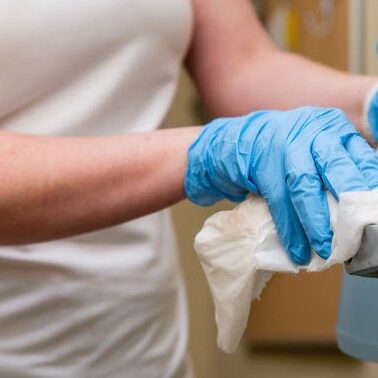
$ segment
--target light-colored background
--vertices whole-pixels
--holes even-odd
[[[364,48],[365,54],[365,63],[366,72],[378,74],[378,65],[377,52],[376,48],[378,41],[378,0],[361,0],[365,2],[365,15],[366,25],[364,30],[365,40]]]
[[[315,350],[275,350],[251,351],[247,342],[243,343],[238,352],[232,355],[227,355],[218,350],[216,346],[216,332],[214,320],[213,306],[205,279],[192,246],[194,237],[202,225],[207,216],[228,205],[221,204],[208,210],[195,207],[184,201],[173,208],[173,216],[176,228],[179,248],[183,270],[188,290],[188,299],[190,315],[190,348],[197,378],[262,377],[268,378],[279,377],[301,378],[340,377],[347,378],[351,377],[372,378],[378,377],[378,365],[370,363],[362,363],[343,356],[333,349]],[[191,125],[200,123],[195,111],[197,97],[195,89],[187,76],[183,74],[176,100],[168,120],[168,124],[178,126]],[[365,2],[365,18],[364,27],[363,66],[370,72],[378,72],[378,66],[375,54],[374,48],[378,33],[378,0],[360,0]]]

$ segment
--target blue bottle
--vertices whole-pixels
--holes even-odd
[[[336,331],[337,335],[337,342],[340,349],[346,354],[359,359],[374,362],[378,362],[378,279],[354,276],[344,273],[337,327]]]

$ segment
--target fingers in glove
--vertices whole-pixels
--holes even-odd
[[[289,194],[286,188],[280,192],[282,193],[272,192],[271,195],[264,195],[267,202],[278,233],[283,244],[290,258],[295,264],[304,265],[310,261],[311,255],[310,245],[301,223],[290,199]]]
[[[365,177],[370,188],[373,189],[378,187],[378,155],[374,149],[370,147],[366,140],[359,134],[354,134],[347,138],[343,142],[345,147],[354,162],[364,177]]]
[[[326,133],[317,136],[313,143],[312,154],[318,171],[327,189],[338,199],[341,193],[346,192],[367,191],[371,189],[367,180],[357,166],[350,155],[341,142],[341,140],[336,140]]]
[[[322,181],[318,173],[314,164],[312,169],[304,172],[296,172],[292,171],[287,177],[287,183],[289,190],[291,200],[308,239],[312,248],[321,258],[326,259],[330,256],[333,234],[331,230],[329,210],[327,200]]]

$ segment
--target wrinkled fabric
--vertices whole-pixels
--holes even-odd
[[[218,330],[217,342],[219,347],[224,351],[230,353],[236,350],[247,323],[250,310],[251,301],[259,297],[267,283],[275,272],[297,273],[301,270],[316,272],[324,270],[337,263],[342,263],[355,255],[360,245],[364,226],[368,224],[378,223],[378,191],[341,193],[339,204],[331,195],[327,196],[331,217],[331,224],[334,235],[332,242],[332,253],[328,260],[322,259],[313,251],[309,264],[305,266],[299,266],[294,264],[287,255],[277,233],[266,203],[261,197],[252,196],[231,211],[223,211],[213,215],[205,223],[202,229],[197,235],[195,241],[195,248],[208,281],[215,307],[215,317]]]

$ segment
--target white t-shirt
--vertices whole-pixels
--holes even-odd
[[[113,228],[59,241],[16,247],[0,247],[0,377],[86,377],[90,378],[103,377],[182,377],[190,374],[186,363],[187,327],[185,295],[176,261],[174,242],[168,212],[162,212]],[[7,130],[44,135],[106,135],[148,131],[159,127],[172,101],[182,60],[189,42],[191,29],[191,0],[36,0],[32,1],[2,0],[0,4],[0,127]]]

